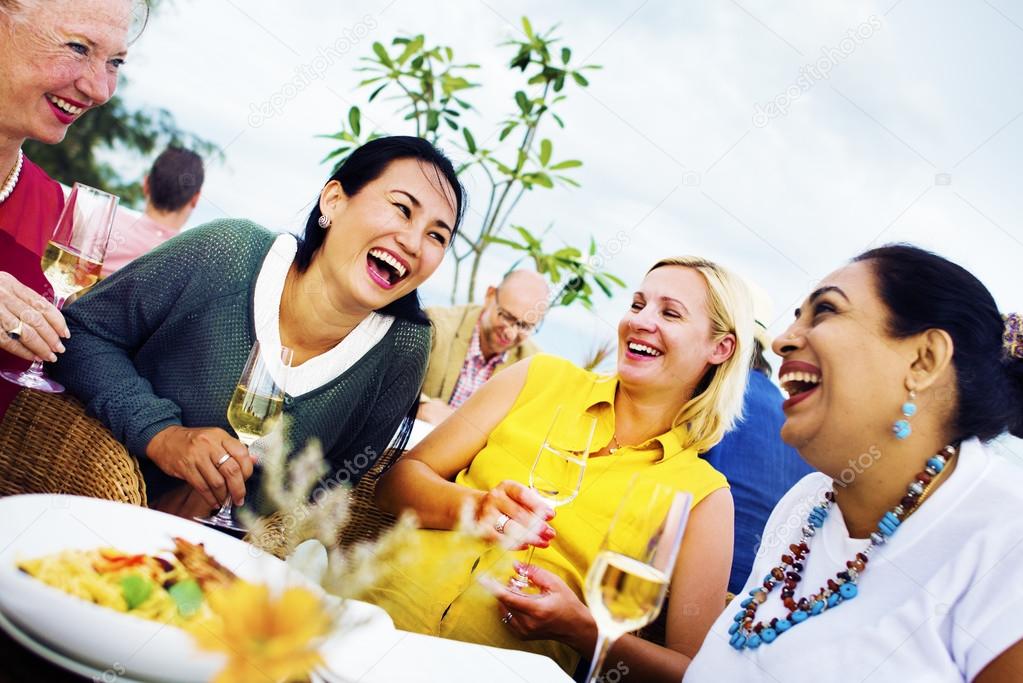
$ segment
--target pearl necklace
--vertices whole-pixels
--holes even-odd
[[[0,189],[0,203],[4,202],[13,192],[18,182],[23,165],[24,155],[20,148],[18,151],[18,157],[15,165],[4,184]]]
[[[749,596],[740,603],[740,609],[728,630],[731,646],[737,650],[752,649],[772,642],[786,631],[806,620],[857,596],[859,575],[865,570],[871,554],[884,544],[897,530],[903,521],[916,511],[931,491],[939,475],[958,451],[951,445],[947,445],[938,453],[927,460],[924,470],[916,475],[899,504],[883,515],[877,525],[877,530],[871,533],[869,546],[846,563],[846,570],[839,572],[814,594],[796,600],[795,595],[796,586],[802,579],[803,565],[810,550],[808,542],[823,525],[835,497],[833,489],[824,492],[824,500],[812,509],[801,532],[801,540],[789,546],[790,553],[781,555],[781,562],[766,575],[762,585],[749,591]],[[758,607],[767,600],[769,594],[778,583],[782,583],[781,600],[790,613],[782,619],[773,619],[768,623],[754,622]]]

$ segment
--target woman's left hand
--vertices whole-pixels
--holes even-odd
[[[589,654],[595,645],[597,632],[596,625],[588,609],[562,579],[548,571],[531,565],[524,565],[526,572],[542,593],[537,596],[523,596],[492,580],[486,580],[485,586],[496,596],[501,619],[511,631],[524,640],[550,639],[566,643],[581,653]]]

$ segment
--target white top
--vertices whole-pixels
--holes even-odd
[[[253,308],[256,336],[261,346],[263,358],[270,366],[272,376],[279,382],[281,370],[279,361],[274,365],[273,359],[280,359],[280,306],[286,277],[297,252],[297,240],[292,234],[281,234],[275,240],[263,263],[256,280]],[[297,397],[312,391],[330,382],[350,368],[384,337],[394,321],[393,316],[372,312],[338,344],[326,352],[312,358],[298,366],[290,368],[285,386],[287,395]]]
[[[875,550],[858,582],[858,596],[790,628],[770,644],[739,652],[731,648],[727,631],[749,590],[759,585],[799,535],[809,509],[820,502],[833,480],[820,473],[809,474],[791,489],[773,510],[745,590],[719,616],[686,674],[685,683],[768,680],[789,683],[826,681],[927,682],[972,680],[994,658],[1023,637],[1023,590],[1023,468],[989,451],[976,440],[963,443],[954,472],[897,531],[887,544]],[[814,592],[870,542],[850,537],[838,506],[833,504],[822,528],[813,536],[796,598]],[[765,621],[787,614],[780,600],[780,586],[776,586],[755,617]]]

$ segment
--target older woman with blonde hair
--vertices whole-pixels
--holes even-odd
[[[54,229],[64,203],[61,186],[23,154],[21,147],[28,138],[52,145],[62,141],[69,127],[113,96],[130,41],[138,35],[148,15],[148,2],[133,0],[0,0],[0,370],[21,371],[36,359],[54,361],[64,350],[62,339],[70,335],[63,317],[47,298],[51,289],[41,273],[40,259]],[[0,379],[0,419],[20,387]]]
[[[524,360],[492,379],[384,476],[377,487],[377,501],[390,512],[415,511],[423,525],[417,559],[397,567],[399,580],[381,582],[368,597],[388,609],[399,628],[503,647],[529,650],[553,657],[567,672],[594,649],[597,627],[580,597],[584,578],[627,486],[635,476],[651,477],[691,493],[694,505],[672,582],[667,612],[667,648],[629,636],[617,641],[609,660],[623,661],[640,680],[677,680],[723,605],[732,552],[733,508],[726,480],[698,455],[715,444],[740,415],[749,362],[753,321],[748,295],[742,282],[723,268],[704,259],[688,257],[660,261],[647,273],[618,329],[617,373],[607,377],[580,369],[568,361],[543,354]],[[524,484],[556,407],[596,417],[591,453],[578,496],[557,514]],[[529,576],[542,591],[539,597],[522,596],[498,586],[496,598],[477,581],[504,553],[494,542],[503,535],[520,537],[537,548]],[[482,541],[451,540],[465,509],[487,534]]]

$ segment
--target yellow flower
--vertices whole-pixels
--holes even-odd
[[[271,598],[268,588],[239,580],[208,595],[209,604],[219,618],[198,625],[191,630],[201,649],[223,652],[228,656],[228,666],[214,679],[214,683],[274,683],[304,680],[323,661],[317,649],[321,639],[331,628],[332,622],[319,597],[304,588],[288,588],[276,601]]]

